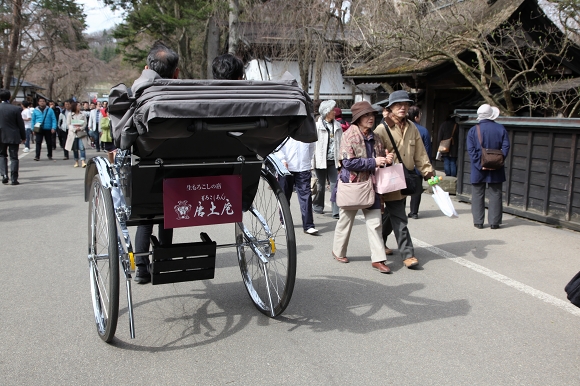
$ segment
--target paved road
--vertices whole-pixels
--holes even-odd
[[[0,186],[0,234],[2,249],[0,276],[0,385],[160,384],[231,385],[278,384],[339,385],[350,384],[451,385],[580,385],[580,310],[565,302],[564,284],[580,269],[580,234],[505,215],[502,230],[474,229],[468,204],[455,203],[460,219],[443,218],[428,195],[424,195],[419,220],[409,220],[422,270],[406,270],[396,253],[391,259],[392,275],[382,275],[370,268],[369,250],[363,221],[355,225],[348,254],[351,264],[334,263],[330,251],[335,221],[328,215],[314,215],[321,236],[307,236],[297,228],[298,268],[294,297],[283,316],[273,321],[255,310],[242,284],[234,250],[219,250],[215,280],[162,286],[134,285],[136,339],[130,340],[125,295],[121,290],[121,313],[115,341],[109,345],[98,339],[93,322],[86,257],[87,239],[87,205],[83,200],[83,169],[73,169],[71,161],[47,161],[44,151],[42,162],[33,162],[31,153],[21,159],[21,186]],[[207,232],[221,244],[233,241],[233,226],[216,226]],[[181,229],[176,232],[177,241],[192,241],[198,231]],[[293,199],[292,210],[298,220],[297,201]]]

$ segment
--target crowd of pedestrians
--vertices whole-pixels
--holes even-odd
[[[115,149],[112,142],[111,130],[107,102],[79,103],[72,99],[67,100],[62,103],[48,100],[41,95],[35,99],[35,108],[29,100],[22,101],[19,106],[11,102],[11,94],[9,90],[0,88],[0,173],[3,184],[19,185],[18,176],[19,162],[18,157],[19,145],[24,144],[23,153],[29,153],[34,145],[34,161],[41,161],[43,144],[45,144],[47,159],[53,161],[53,155],[59,145],[63,152],[63,160],[68,160],[71,150],[75,160],[74,167],[86,167],[86,147],[90,146],[98,151],[104,150],[107,154],[110,162],[113,162]],[[8,157],[11,161],[10,172],[7,165]]]
[[[419,124],[422,110],[413,105],[407,91],[399,90],[391,93],[383,108],[383,120],[376,126],[377,112],[367,101],[357,102],[351,107],[352,119],[350,123],[342,119],[342,112],[334,100],[321,101],[317,106],[316,128],[318,140],[314,143],[303,143],[290,138],[275,154],[289,171],[290,175],[278,177],[280,185],[289,202],[294,190],[297,194],[304,232],[312,236],[319,233],[314,224],[313,213],[324,214],[327,184],[330,188],[331,216],[337,220],[331,254],[338,263],[348,263],[347,250],[351,232],[357,211],[337,205],[337,185],[373,180],[376,168],[400,163],[409,171],[427,180],[435,174],[431,159],[431,140],[428,130]],[[74,159],[73,168],[86,167],[86,150],[88,146],[107,153],[112,164],[115,152],[106,102],[80,103],[73,99],[58,104],[43,97],[37,98],[37,106],[33,108],[28,101],[22,102],[20,108],[9,103],[10,91],[0,89],[0,173],[4,184],[18,185],[18,146],[24,143],[24,153],[29,153],[31,144],[35,144],[35,161],[41,161],[42,143],[46,143],[46,156],[51,161],[58,143],[63,151],[63,160],[68,160],[71,151]],[[407,269],[418,265],[408,225],[408,218],[417,218],[422,189],[411,196],[410,213],[405,213],[406,197],[399,191],[379,195],[375,190],[375,199],[371,205],[363,209],[371,252],[371,267],[382,273],[391,273],[385,257],[394,253],[386,244],[389,233],[394,233],[401,258]],[[489,186],[489,221],[492,229],[498,229],[501,222],[501,185],[505,179],[504,169],[492,170],[479,166],[482,147],[500,148],[505,158],[509,150],[509,141],[504,127],[494,122],[500,112],[494,107],[485,104],[478,111],[477,135],[472,127],[467,137],[467,147],[472,161],[473,215],[475,228],[483,228],[485,191]],[[165,45],[155,45],[148,56],[146,70],[154,70],[163,78],[178,78],[178,55]],[[456,175],[457,143],[457,117],[450,114],[439,130],[438,142],[446,139],[452,146],[443,156],[446,175]],[[136,278],[137,283],[149,283],[148,258],[139,254],[147,254],[152,226],[138,226],[136,238],[137,267]],[[243,79],[243,62],[231,55],[223,55],[214,60],[213,67],[215,79]],[[172,232],[159,227],[160,238],[168,245],[172,242]],[[312,178],[316,179],[316,191],[312,194]],[[7,162],[8,156],[11,162],[9,173]]]
[[[289,201],[294,189],[298,196],[304,232],[313,235],[319,233],[314,226],[312,213],[324,214],[326,186],[330,185],[332,217],[337,219],[331,255],[337,262],[348,263],[347,251],[351,231],[357,211],[337,206],[337,183],[363,182],[374,179],[376,167],[387,167],[394,163],[400,163],[409,171],[427,180],[435,175],[431,157],[431,137],[428,130],[420,125],[421,111],[413,102],[406,91],[400,90],[390,94],[388,102],[383,105],[383,120],[376,126],[377,112],[367,101],[357,102],[351,107],[352,119],[350,123],[342,122],[336,118],[342,114],[333,100],[321,101],[316,105],[318,109],[316,121],[318,140],[314,145],[303,143],[290,139],[275,154],[290,171],[290,176],[279,177],[281,186]],[[408,226],[408,218],[417,219],[423,189],[419,188],[410,198],[410,212],[405,214],[406,198],[399,190],[381,195],[375,192],[375,199],[372,205],[362,210],[366,225],[371,253],[371,267],[382,273],[391,273],[385,257],[394,253],[386,244],[389,234],[394,233],[403,265],[410,269],[420,264],[416,256]],[[484,104],[477,112],[484,140],[478,140],[473,127],[468,134],[467,146],[472,162],[471,180],[474,189],[472,209],[475,227],[481,229],[485,210],[485,190],[489,190],[489,221],[492,229],[498,229],[501,222],[501,186],[506,177],[503,167],[492,170],[480,166],[482,146],[501,149],[505,159],[509,150],[509,142],[505,128],[494,121],[500,113],[498,109]],[[453,177],[456,173],[458,116],[451,114],[441,127],[438,142],[446,138],[452,146],[443,154],[445,171]],[[317,182],[312,196],[310,187],[313,177]]]

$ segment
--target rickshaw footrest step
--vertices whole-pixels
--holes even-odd
[[[154,285],[189,281],[213,279],[215,272],[216,250],[216,243],[210,240],[209,241],[177,244],[173,244],[168,246],[154,245],[151,268],[151,283]]]

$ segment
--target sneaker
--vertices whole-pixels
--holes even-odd
[[[319,231],[316,229],[314,228],[310,228],[306,230],[303,232],[310,235],[314,235],[318,233]]]
[[[25,153],[27,153],[31,150],[27,147],[25,147],[23,151]]]
[[[9,183],[9,179],[8,176],[2,176],[2,184],[7,184]]]
[[[145,284],[150,282],[151,280],[151,276],[146,266],[137,266],[135,277],[134,281],[139,284]]]

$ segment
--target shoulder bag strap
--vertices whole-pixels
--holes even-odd
[[[395,141],[393,137],[389,127],[387,123],[385,121],[384,125],[387,133],[389,137],[394,149],[398,159],[399,159],[399,162],[404,164],[401,157],[399,152]]]
[[[452,133],[450,140],[451,138],[451,143],[454,143],[454,134],[457,128],[457,124],[456,122],[453,128]]]
[[[49,107],[47,106],[44,113],[42,123],[41,121],[41,126],[43,126],[47,115],[48,113],[48,109]]]
[[[479,124],[477,124],[476,127],[478,135],[478,137],[481,148],[483,148],[482,141],[482,136],[480,130]]]

